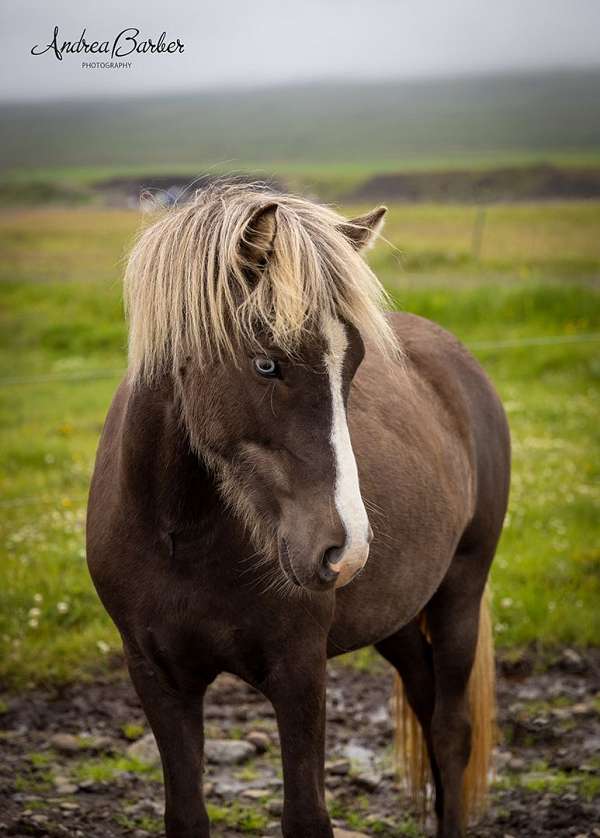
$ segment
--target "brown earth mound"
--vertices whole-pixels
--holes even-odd
[[[111,205],[137,204],[142,196],[153,197],[156,201],[165,205],[170,205],[176,202],[181,203],[191,199],[196,191],[200,191],[212,185],[221,179],[218,175],[208,174],[197,176],[191,174],[118,176],[96,183],[95,190],[103,195]],[[227,175],[228,182],[249,183],[260,182],[273,191],[282,191],[283,187],[281,182],[273,178],[267,178],[247,173]]]
[[[512,167],[475,171],[453,171],[394,173],[376,175],[365,182],[349,196],[352,200],[369,202],[384,201],[426,202],[488,202],[533,201],[557,199],[588,199],[600,197],[600,168],[571,168],[548,165]]]

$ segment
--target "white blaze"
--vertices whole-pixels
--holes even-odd
[[[335,587],[341,587],[351,580],[364,565],[367,559],[369,550],[369,522],[361,495],[356,461],[351,443],[342,389],[344,360],[348,343],[345,328],[341,322],[331,318],[325,325],[324,331],[328,344],[328,351],[325,357],[325,361],[330,381],[332,405],[332,422],[330,438],[335,460],[336,473],[335,486],[335,504],[346,533],[346,544],[337,561],[330,566],[340,573]]]

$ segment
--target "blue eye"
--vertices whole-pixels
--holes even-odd
[[[280,373],[279,366],[275,360],[265,357],[258,357],[254,359],[254,366],[257,373],[261,376],[267,378],[274,378],[279,377]]]

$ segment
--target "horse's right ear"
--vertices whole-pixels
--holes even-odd
[[[263,270],[268,261],[272,251],[277,231],[277,211],[278,207],[276,203],[269,203],[256,211],[248,221],[243,232],[239,247],[241,255],[247,268],[257,271]]]

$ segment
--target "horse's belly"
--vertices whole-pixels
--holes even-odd
[[[355,449],[360,476],[361,490],[374,535],[369,558],[362,573],[346,587],[337,591],[334,621],[330,634],[330,651],[332,655],[369,645],[393,634],[417,615],[431,598],[445,576],[465,527],[472,513],[470,468],[459,447],[452,456],[453,440],[442,431],[435,447],[431,439],[423,440],[421,445],[411,445],[391,429],[364,434],[368,426],[365,420]]]
[[[413,619],[424,607],[434,594],[446,573],[454,554],[454,543],[432,544],[419,555],[408,555],[399,551],[394,554],[389,551],[374,549],[363,573],[346,587],[337,591],[334,619],[329,635],[328,646],[329,655],[333,656],[375,643],[393,634]]]

